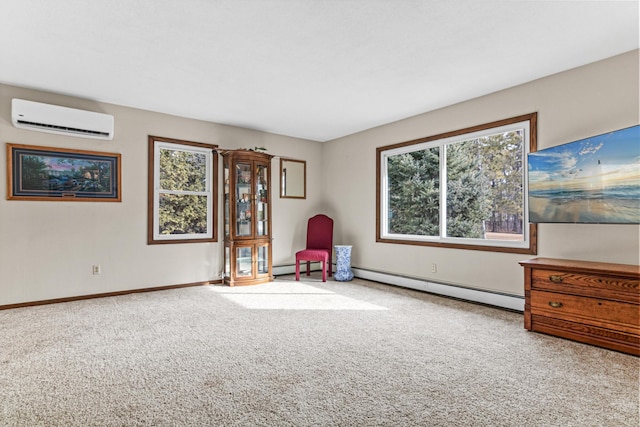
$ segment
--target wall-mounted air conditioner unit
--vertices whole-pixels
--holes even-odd
[[[12,124],[18,128],[74,136],[99,139],[112,140],[114,132],[114,117],[111,115],[42,103],[13,98],[12,103]]]

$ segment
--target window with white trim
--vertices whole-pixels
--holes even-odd
[[[536,254],[536,225],[528,223],[527,196],[527,153],[536,149],[536,113],[525,115],[425,138],[377,148],[377,241],[382,242],[434,246],[493,251]]]
[[[165,243],[207,242],[216,241],[215,189],[216,185],[214,145],[150,136],[149,141],[149,217],[148,244]]]

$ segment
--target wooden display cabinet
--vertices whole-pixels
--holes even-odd
[[[221,152],[223,160],[224,204],[224,262],[223,283],[230,286],[259,284],[272,281],[271,212],[270,177],[272,155],[248,150],[230,150]]]

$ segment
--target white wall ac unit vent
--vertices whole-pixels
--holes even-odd
[[[13,98],[12,103],[12,123],[17,128],[74,136],[98,139],[112,140],[114,132],[114,117],[111,115],[41,103]]]

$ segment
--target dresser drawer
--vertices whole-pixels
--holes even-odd
[[[640,335],[640,305],[597,298],[572,295],[543,291],[531,290],[531,315],[538,315],[618,330],[633,334]]]
[[[631,354],[636,356],[640,356],[640,336],[636,334],[632,334],[601,327],[543,316],[534,315],[532,318],[532,330],[538,332],[544,333],[603,347]]]
[[[640,304],[640,280],[628,278],[620,278],[560,271],[548,269],[536,269],[532,271],[531,282],[531,288],[535,289],[589,296],[600,297],[633,303]]]

